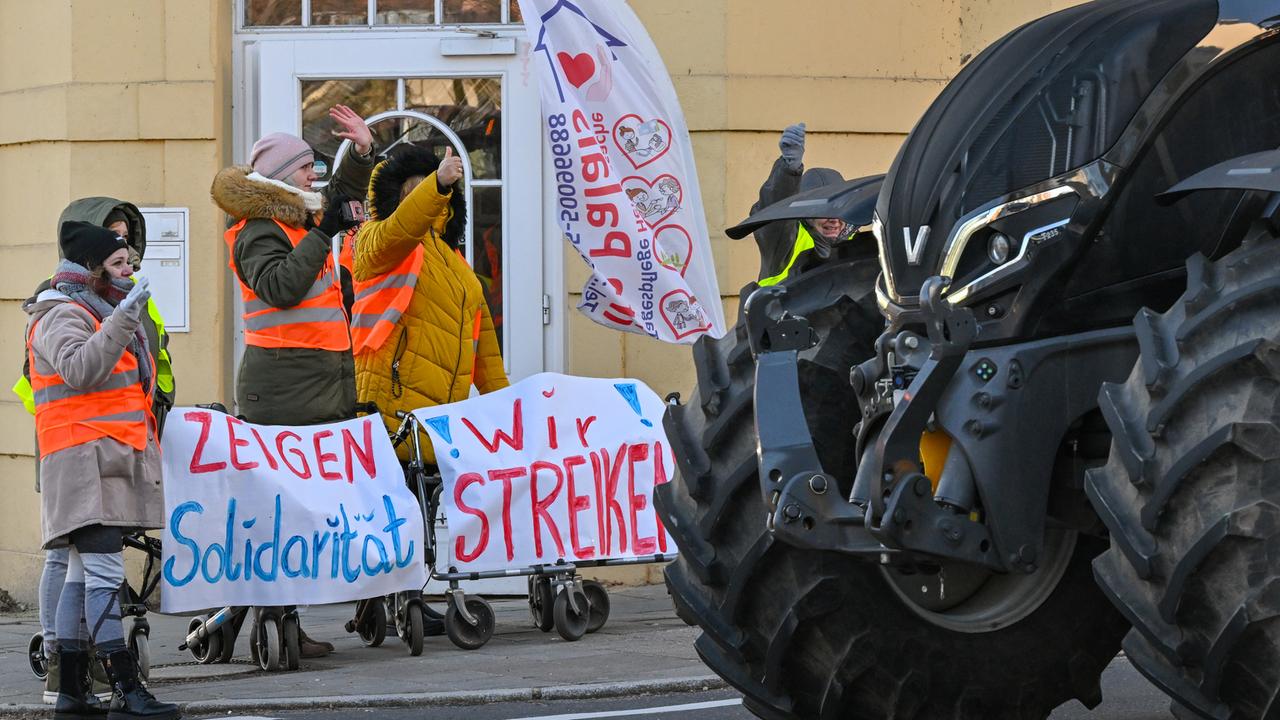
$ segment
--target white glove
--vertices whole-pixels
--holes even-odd
[[[136,317],[140,317],[139,309],[145,306],[151,295],[149,288],[149,281],[147,277],[143,276],[136,280],[134,285],[130,290],[126,297],[119,303],[118,310]]]

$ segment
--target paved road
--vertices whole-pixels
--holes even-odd
[[[352,709],[267,714],[263,716],[239,715],[219,715],[197,716],[203,720],[340,720],[453,720],[464,717],[468,720],[606,720],[610,718],[677,720],[752,720],[753,716],[741,706],[740,697],[732,691],[721,690],[708,692],[645,696],[614,699],[503,703],[463,707],[454,706],[358,710]],[[1122,658],[1118,658],[1108,669],[1103,678],[1104,704],[1092,713],[1076,702],[1062,707],[1051,715],[1050,720],[1171,720],[1167,699],[1153,687]]]

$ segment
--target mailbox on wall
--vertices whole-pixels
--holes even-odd
[[[164,318],[166,331],[171,332],[189,332],[189,210],[185,208],[140,208],[146,223],[146,248],[139,274],[149,279],[152,296]]]

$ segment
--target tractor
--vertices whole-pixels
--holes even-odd
[[[771,287],[749,288],[731,333],[693,346],[698,385],[686,403],[672,397],[664,422],[679,464],[679,476],[656,492],[659,511],[682,551],[665,576],[677,613],[701,629],[696,651],[763,718],[1039,720],[1072,698],[1091,708],[1103,701],[1099,677],[1118,652],[1170,697],[1177,717],[1235,720],[1280,716],[1280,149],[1280,0],[1098,0],[1051,14],[1012,31],[967,63],[920,118],[885,176],[863,179],[764,209],[735,230],[785,218],[838,216],[865,227],[833,260]]]

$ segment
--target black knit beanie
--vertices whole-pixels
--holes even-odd
[[[104,265],[106,260],[118,250],[129,247],[127,242],[113,231],[91,223],[76,221],[67,221],[61,225],[59,235],[59,244],[64,257],[69,260],[90,269]]]

